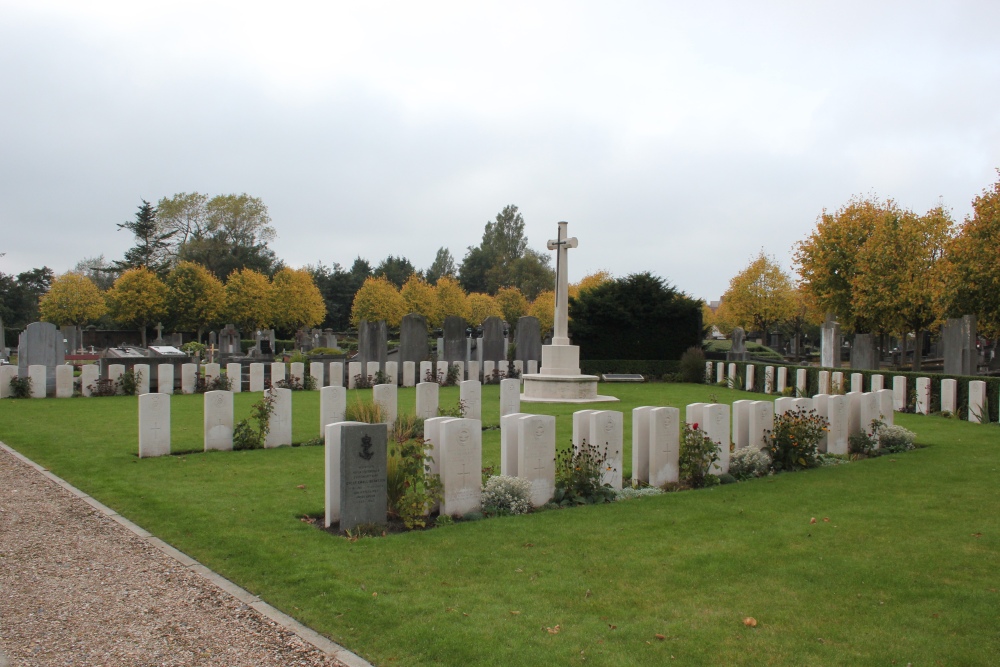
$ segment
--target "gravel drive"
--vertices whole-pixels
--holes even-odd
[[[8,453],[0,449],[0,667],[8,660],[11,666],[154,666],[313,666],[342,664],[177,562]]]

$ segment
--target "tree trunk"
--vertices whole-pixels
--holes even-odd
[[[917,329],[915,332],[915,338],[914,353],[912,365],[912,371],[920,371],[921,369],[922,348],[923,330]]]
[[[146,335],[146,327],[144,323],[140,328],[141,339],[142,345],[144,348],[147,346]]]
[[[905,366],[905,362],[907,337],[904,332],[900,337],[900,357],[898,367],[901,371]]]

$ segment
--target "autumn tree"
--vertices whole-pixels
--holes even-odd
[[[517,286],[528,298],[533,298],[540,292],[551,287],[554,282],[554,273],[548,265],[550,260],[549,255],[534,251],[527,246],[527,238],[524,233],[524,221],[516,206],[508,205],[491,221],[486,223],[480,246],[469,247],[458,273],[461,284],[466,291],[493,294],[501,287]]]
[[[528,315],[532,316],[538,319],[541,332],[544,338],[545,333],[553,329],[554,323],[554,316],[555,298],[554,291],[548,290],[539,294],[531,304],[528,310]]]
[[[107,312],[107,306],[103,295],[94,283],[84,275],[70,272],[62,275],[53,281],[47,293],[41,297],[39,304],[41,318],[58,326],[65,325],[81,326],[98,319]]]
[[[398,327],[407,310],[405,301],[393,283],[384,276],[379,277],[368,277],[355,296],[351,313],[351,322],[356,326],[363,320],[372,321],[385,320],[388,327]]]
[[[416,313],[425,317],[429,323],[437,320],[438,303],[436,289],[414,272],[404,284],[400,292],[406,306],[407,313]]]
[[[469,295],[467,299],[468,318],[468,322],[474,326],[480,326],[485,319],[489,317],[502,317],[502,312],[494,298],[487,294],[478,293],[474,293]]]
[[[225,285],[226,304],[225,313],[227,320],[234,323],[242,330],[256,330],[268,326],[272,320],[272,286],[267,276],[251,269],[237,269],[230,274]]]
[[[434,260],[431,265],[425,272],[425,279],[431,285],[436,285],[438,279],[443,276],[454,276],[457,272],[453,256],[448,249],[444,247],[440,247],[437,252]]]
[[[373,270],[372,275],[376,277],[385,276],[399,289],[415,271],[415,269],[410,261],[404,257],[397,257],[390,255]]]
[[[208,230],[208,224],[207,205],[210,197],[200,193],[179,193],[169,198],[165,197],[160,199],[156,207],[159,226],[162,231],[172,233],[171,239],[172,251],[173,256],[192,239],[205,237]]]
[[[765,339],[773,326],[791,317],[794,309],[793,285],[791,279],[773,258],[760,251],[747,267],[731,279],[729,286],[721,299],[726,307],[725,315],[731,323],[748,331],[758,331]]]
[[[326,308],[323,298],[310,273],[304,269],[284,268],[277,272],[272,279],[272,294],[271,310],[273,327],[293,332],[302,327],[316,326],[322,322],[326,314]]]
[[[973,200],[971,217],[967,217],[955,236],[947,244],[946,260],[944,264],[945,289],[942,295],[943,305],[949,317],[958,317],[967,314],[976,314],[979,331],[1000,341],[1000,240],[1000,179]]]
[[[196,263],[183,261],[179,263],[167,276],[165,281],[167,286],[166,307],[169,320],[175,329],[183,331],[197,331],[197,340],[201,340],[204,329],[220,321],[226,306],[226,297],[224,285],[210,272],[204,267]]]
[[[446,317],[454,315],[468,319],[467,295],[457,280],[449,276],[444,276],[439,279],[435,288],[438,304],[437,319],[431,323],[435,327],[441,327]]]
[[[268,209],[261,199],[245,194],[219,195],[206,200],[205,196],[195,193],[191,195],[175,195],[173,202],[180,211],[174,214],[180,220],[170,219],[174,231],[179,234],[187,234],[186,239],[176,249],[178,259],[199,262],[221,279],[230,275],[233,270],[247,268],[269,275],[282,266],[268,244],[277,236]]]
[[[498,290],[495,299],[505,321],[512,326],[516,326],[518,319],[527,314],[529,304],[525,297],[517,287],[503,287]]]
[[[613,280],[613,276],[606,270],[600,270],[587,275],[578,282],[568,285],[568,297],[573,298],[578,297],[581,291],[592,289],[602,284]]]
[[[106,297],[110,317],[121,324],[138,328],[140,332],[143,346],[146,347],[146,331],[151,324],[162,319],[166,313],[167,287],[152,270],[142,267],[127,270],[117,279]]]

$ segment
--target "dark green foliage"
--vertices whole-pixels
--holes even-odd
[[[53,271],[46,266],[14,275],[0,273],[0,319],[4,323],[6,341],[0,341],[0,347],[6,346],[16,349],[18,342],[18,333],[31,323],[39,320],[38,302],[40,297],[48,291],[54,276]]]
[[[443,499],[443,487],[439,475],[431,473],[430,465],[434,461],[427,451],[430,445],[419,435],[422,430],[422,422],[411,416],[404,416],[397,420],[391,435],[387,460],[387,488],[389,512],[399,517],[409,530],[426,527],[430,508]]]
[[[491,221],[486,223],[481,245],[467,248],[467,253],[458,272],[459,282],[466,291],[494,294],[500,287],[516,286],[529,300],[534,299],[540,291],[551,289],[554,279],[553,270],[549,267],[550,256],[528,248],[524,228],[524,221],[516,206],[508,205]]]
[[[106,397],[118,395],[118,384],[113,380],[109,378],[99,379],[93,384],[89,385],[92,397]]]
[[[330,267],[321,264],[307,267],[323,297],[327,311],[326,318],[321,326],[325,328],[332,328],[338,331],[350,329],[350,314],[355,294],[362,285],[365,279],[371,275],[371,267],[367,261],[358,256],[349,271],[336,262]]]
[[[238,422],[233,430],[233,450],[240,450],[259,449],[263,447],[270,428],[269,420],[274,410],[275,401],[272,395],[265,393],[262,398],[253,404],[251,408],[251,416]]]
[[[10,379],[9,385],[10,389],[10,397],[17,399],[25,399],[31,397],[32,387],[32,379],[29,377],[22,377],[15,376]]]
[[[574,343],[580,346],[582,359],[628,359],[655,360],[680,359],[684,350],[701,344],[701,303],[687,296],[670,286],[661,278],[646,272],[610,280],[569,300],[570,328]]]
[[[768,451],[772,460],[772,466],[775,471],[789,471],[814,467],[819,464],[817,446],[824,432],[829,427],[829,422],[814,411],[798,408],[774,416],[774,429],[765,435],[769,444]]]
[[[603,450],[584,441],[579,448],[570,447],[557,452],[556,460],[555,491],[552,501],[561,506],[567,506],[613,502],[615,498],[615,490],[608,484],[602,484],[602,479],[605,473],[611,470],[607,457],[607,445]]]
[[[705,355],[700,347],[689,347],[681,357],[680,364],[680,376],[684,382],[695,383],[704,383],[706,375],[706,365]]]
[[[142,372],[134,369],[125,370],[120,377],[117,388],[119,393],[128,396],[133,396],[137,395],[139,386],[142,380]]]
[[[440,277],[448,275],[454,276],[457,272],[453,257],[447,248],[441,247],[437,252],[434,260],[430,267],[425,271],[425,281],[432,285],[436,285],[437,281]]]
[[[679,460],[679,476],[681,481],[694,488],[700,488],[718,483],[718,478],[708,473],[712,465],[719,460],[718,449],[719,445],[710,439],[699,427],[698,423],[689,425],[685,423],[680,443]]]
[[[134,219],[117,225],[119,230],[125,229],[133,233],[136,244],[125,252],[123,260],[113,262],[113,271],[119,273],[135,268],[146,268],[162,276],[169,270],[168,254],[170,246],[168,239],[175,235],[175,231],[163,232],[156,221],[156,209],[148,201],[142,200]],[[225,279],[225,275],[219,279]]]
[[[375,277],[379,277],[384,276],[399,289],[416,270],[410,261],[404,257],[397,257],[390,255],[375,268],[372,274]]]

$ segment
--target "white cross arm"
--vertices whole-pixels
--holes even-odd
[[[552,250],[556,250],[561,246],[565,246],[568,248],[578,248],[578,239],[575,237],[571,237],[561,242],[558,240],[549,240],[547,243],[547,249]]]

